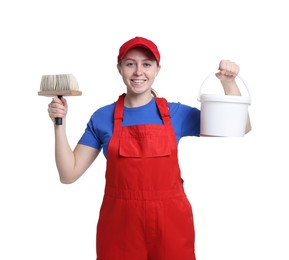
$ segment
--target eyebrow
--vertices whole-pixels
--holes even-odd
[[[133,61],[137,61],[135,59],[131,58],[126,58],[122,60],[126,61],[130,61],[129,60]],[[155,60],[153,59],[146,58],[146,59],[141,60],[142,62],[145,61],[149,61],[153,62]]]

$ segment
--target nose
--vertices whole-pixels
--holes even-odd
[[[134,70],[135,75],[142,75],[143,71],[142,70],[142,66],[138,64],[137,64],[135,68],[135,72]]]

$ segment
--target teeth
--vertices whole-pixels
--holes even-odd
[[[133,82],[140,83],[144,82],[144,80],[132,80]]]

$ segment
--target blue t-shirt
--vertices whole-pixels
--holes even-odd
[[[108,145],[112,135],[113,129],[113,119],[116,102],[112,103],[112,104],[102,107],[95,111],[91,117],[83,134],[78,143],[95,148],[99,150],[103,149],[104,156],[107,157]],[[177,144],[181,138],[187,136],[200,136],[200,110],[180,103],[168,102],[172,124],[175,132]],[[143,106],[131,108],[124,107],[124,116],[122,125],[124,126],[144,124],[163,124],[154,98],[149,103]]]

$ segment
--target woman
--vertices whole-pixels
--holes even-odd
[[[73,183],[86,171],[99,154],[102,148],[107,161],[105,192],[97,228],[97,260],[191,260],[195,260],[194,239],[194,227],[192,209],[184,191],[178,161],[178,155],[177,144],[182,136],[200,136],[200,110],[183,104],[168,102],[163,98],[154,97],[152,86],[154,81],[160,70],[160,54],[156,45],[150,40],[140,37],[136,37],[124,43],[119,50],[117,68],[127,89],[125,94],[120,95],[117,102],[103,107],[95,111],[88,123],[85,131],[75,149],[71,149],[67,139],[65,128],[65,119],[67,112],[67,103],[65,99],[54,98],[48,108],[50,118],[54,121],[56,117],[63,118],[63,125],[55,125],[56,162],[61,182],[66,183]],[[219,65],[219,72],[215,75],[220,79],[226,95],[241,95],[235,80],[240,68],[233,62],[224,59]],[[246,132],[251,130],[249,117]]]

